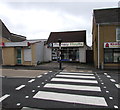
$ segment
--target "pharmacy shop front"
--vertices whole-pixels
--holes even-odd
[[[62,61],[67,62],[77,62],[86,63],[86,45],[85,47],[84,42],[65,42],[67,43],[63,42],[65,43],[61,43],[61,57]],[[52,51],[52,61],[57,61],[59,53],[59,44],[57,43],[51,43]]]

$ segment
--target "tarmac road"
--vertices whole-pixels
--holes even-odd
[[[103,108],[107,109],[111,108],[118,109],[120,104],[120,99],[118,94],[120,89],[119,81],[118,79],[120,74],[111,72],[105,72],[101,71],[101,72],[96,71],[92,72],[92,71],[71,72],[63,71],[64,72],[57,71],[59,72],[53,71],[48,71],[43,74],[39,74],[35,77],[34,78],[12,77],[1,77],[2,79],[2,96],[0,96],[0,104],[1,102],[3,108],[7,109],[8,108],[12,110],[13,110],[13,108],[17,109],[21,109],[26,107],[31,108],[34,110],[33,108],[38,109],[61,108],[67,108],[71,109],[76,108],[80,109],[87,108],[85,109],[92,108],[99,108],[103,109]]]

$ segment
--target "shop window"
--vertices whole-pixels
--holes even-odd
[[[120,26],[116,28],[116,41],[120,41]]]
[[[113,54],[112,56],[113,52],[112,54],[112,49],[106,49],[105,52],[105,57],[104,55],[105,60],[104,58],[105,63],[108,63],[113,61]]]
[[[105,49],[104,54],[104,62],[107,63],[120,63],[120,53],[119,49]]]

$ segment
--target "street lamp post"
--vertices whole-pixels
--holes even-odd
[[[61,55],[61,45],[62,39],[58,39],[59,45],[59,67],[60,71],[62,68]]]

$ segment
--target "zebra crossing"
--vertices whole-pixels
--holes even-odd
[[[43,89],[38,91],[33,97],[35,99],[45,100],[52,101],[62,102],[68,103],[85,104],[83,105],[99,106],[106,107],[108,106],[106,101],[104,97],[102,96],[101,89],[98,84],[98,82],[95,76],[95,74],[91,73],[86,73],[82,72],[80,73],[76,73],[60,72],[60,73],[55,75],[49,82],[44,85]],[[88,94],[91,92],[93,92],[93,94]],[[94,94],[95,92],[95,96]],[[97,95],[98,94],[100,95]]]
[[[119,107],[118,98],[117,92],[120,87],[120,85],[117,79],[117,74],[116,76],[112,74],[108,73],[104,73],[90,72],[52,72],[50,73],[45,73],[42,75],[40,75],[35,78],[30,78],[22,79],[23,82],[18,82],[22,80],[20,79],[14,79],[15,82],[16,82],[14,86],[10,91],[3,92],[2,96],[0,96],[0,104],[2,103],[3,106],[7,106],[5,104],[9,102],[8,107],[11,106],[20,108],[21,107],[27,107],[46,108],[50,108],[54,107],[59,108],[63,107],[68,108],[117,108]],[[7,81],[14,80],[12,79],[2,78],[4,79],[3,80]],[[13,104],[11,100],[15,100]]]

